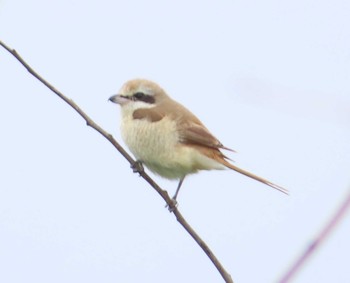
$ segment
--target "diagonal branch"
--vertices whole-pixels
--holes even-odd
[[[299,272],[301,268],[305,265],[305,263],[315,252],[324,242],[329,235],[334,229],[335,227],[341,220],[344,216],[347,210],[350,209],[350,189],[345,199],[336,212],[330,220],[321,231],[317,237],[312,241],[310,245],[306,247],[302,254],[300,255],[283,277],[277,282],[281,283],[285,283],[290,282],[297,272]]]
[[[17,52],[16,50],[12,49],[0,40],[0,45],[16,58],[27,70],[31,74],[42,83],[63,100],[70,106],[86,121],[87,125],[93,128],[108,140],[124,157],[128,161],[132,167],[135,166],[135,161],[119,144],[111,135],[92,120],[75,102],[67,97],[48,82],[35,71],[30,66]],[[200,237],[188,223],[177,208],[175,202],[173,201],[165,190],[161,189],[146,172],[140,169],[139,173],[157,192],[166,202],[169,210],[173,212],[177,220],[198,244],[210,259],[226,282],[233,283],[233,281],[229,273],[224,268],[208,246]]]

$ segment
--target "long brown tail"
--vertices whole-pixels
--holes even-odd
[[[288,190],[265,179],[240,168],[228,162],[226,159],[230,159],[222,153],[217,147],[216,150],[212,148],[198,145],[191,145],[194,147],[198,150],[203,154],[210,158],[215,160],[225,166],[239,173],[256,180],[275,189],[288,195],[290,195],[289,194]]]
[[[224,161],[224,162],[221,161],[223,165],[237,172],[253,179],[271,187],[288,195],[290,195],[289,194],[288,190],[269,181],[265,179],[253,174],[238,167],[232,164],[225,160]]]

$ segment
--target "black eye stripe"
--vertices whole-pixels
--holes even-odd
[[[145,94],[141,92],[136,92],[138,93],[134,93],[133,96],[137,99],[142,99],[143,96],[144,98]]]
[[[150,104],[154,104],[155,102],[154,96],[145,94],[141,92],[137,92],[133,94],[133,100],[138,101],[142,101]]]

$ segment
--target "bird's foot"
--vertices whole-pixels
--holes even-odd
[[[178,204],[177,200],[174,198],[172,198],[171,201],[171,205],[167,204],[166,205],[165,207],[168,208],[169,212],[171,213],[177,208]]]
[[[140,161],[135,161],[131,166],[132,169],[134,173],[139,173],[139,175],[144,172],[144,168],[142,162]]]

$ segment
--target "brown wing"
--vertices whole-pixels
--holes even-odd
[[[166,114],[160,111],[155,108],[140,108],[142,109],[138,109],[133,112],[133,118],[136,119],[146,119],[151,122],[156,122],[162,120],[165,115]]]
[[[202,146],[207,147],[219,149],[219,148],[234,151],[234,150],[224,147],[222,143],[209,132],[209,131],[197,117],[184,107],[180,104],[174,101],[171,105],[170,103],[171,109],[168,109],[168,111],[177,121],[179,134],[180,138],[180,142],[188,144],[193,144]]]
[[[220,141],[213,136],[206,128],[199,119],[183,106],[180,104],[172,100],[168,100],[167,102],[151,108],[144,108],[138,109],[133,112],[133,119],[146,119],[151,122],[157,122],[163,119],[167,115],[176,121],[179,134],[179,142],[186,144],[192,144],[211,148],[222,149],[233,151],[233,150],[223,146]]]
[[[212,148],[219,148],[234,151],[234,150],[228,148],[223,146],[223,144],[218,140],[202,125],[198,124],[191,123],[187,125],[183,125],[182,129],[178,132],[180,132],[180,141],[184,143],[195,144],[204,146]]]

